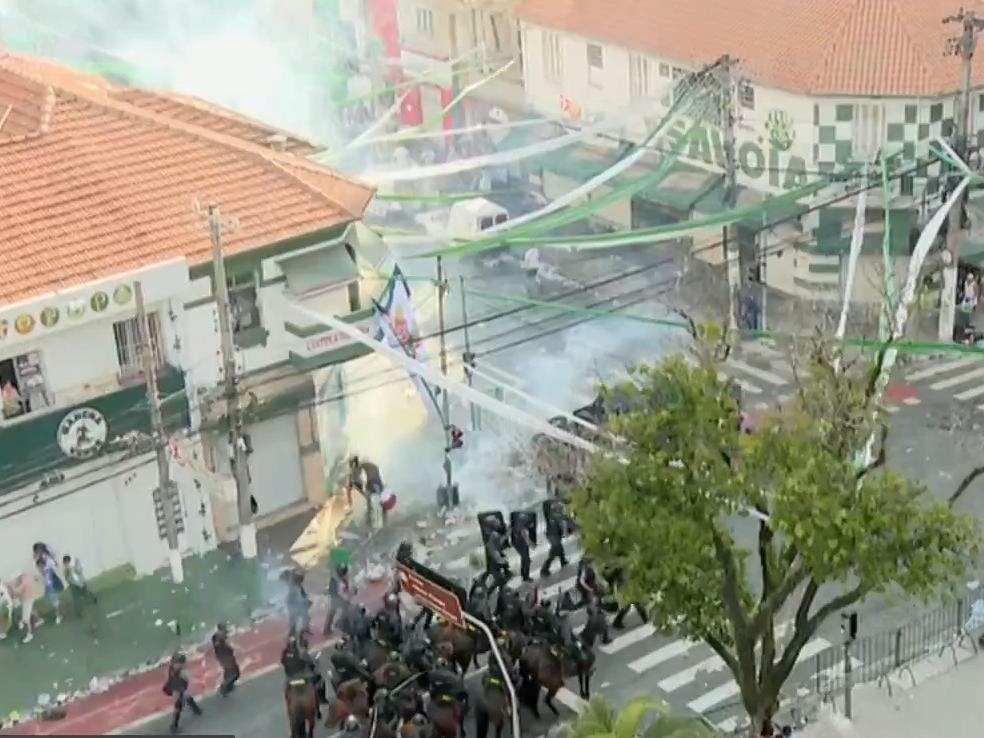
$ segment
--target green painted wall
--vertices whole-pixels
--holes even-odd
[[[92,463],[93,459],[83,462],[66,456],[58,445],[57,438],[58,425],[66,414],[79,407],[93,408],[105,416],[109,427],[108,440],[133,431],[150,432],[150,422],[145,385],[139,384],[80,404],[58,410],[0,429],[0,495],[6,494],[55,474],[71,475],[70,468],[83,463]],[[160,392],[162,398],[168,398],[162,408],[166,426],[170,431],[188,426],[189,420],[187,399],[184,393],[184,375],[180,372],[170,368],[161,373]]]

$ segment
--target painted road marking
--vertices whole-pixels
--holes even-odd
[[[688,703],[688,708],[698,713],[703,714],[713,707],[730,698],[739,694],[740,690],[735,680],[731,680],[705,693]],[[826,650],[831,646],[830,642],[822,638],[817,638],[807,643],[797,657],[797,664]]]
[[[952,378],[940,381],[930,385],[930,389],[935,390],[941,390],[969,382],[984,377],[984,368],[980,368],[964,373]]]
[[[965,358],[954,361],[935,365],[926,369],[920,370],[906,377],[910,382],[917,381],[978,363],[981,359],[973,358]]]
[[[638,674],[644,673],[660,664],[685,654],[698,643],[696,642],[679,639],[645,655],[628,664],[628,668]]]
[[[586,701],[566,687],[561,687],[556,696],[557,700],[563,705],[579,715],[587,705]]]
[[[672,692],[694,681],[698,674],[706,672],[715,672],[723,670],[726,667],[724,661],[719,656],[715,655],[672,675],[662,680],[658,684],[659,688],[665,692]]]
[[[954,394],[954,399],[961,401],[969,400],[978,396],[984,394],[984,385],[983,385],[958,393]]]
[[[908,406],[916,406],[921,404],[921,400],[917,397],[907,397],[902,400],[902,403]],[[984,392],[984,388],[980,391]]]
[[[631,646],[638,642],[655,634],[657,629],[651,624],[644,624],[635,628],[612,640],[610,644],[601,646],[600,650],[604,653],[609,655],[614,654]]]
[[[744,391],[750,394],[756,394],[754,395],[762,394],[762,389],[741,379],[735,377],[731,377],[727,374],[721,371],[718,375],[719,380],[723,382],[733,381]]]
[[[774,373],[760,369],[738,359],[731,359],[727,364],[769,384],[777,386],[783,386],[789,383],[789,380]]]

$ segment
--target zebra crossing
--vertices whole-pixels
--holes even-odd
[[[776,401],[780,404],[784,403],[792,396],[794,376],[793,368],[785,355],[761,342],[747,342],[739,345],[725,363],[719,376],[724,381],[731,379],[740,387],[745,397],[746,409],[764,410],[774,405]]]
[[[693,641],[659,632],[653,625],[640,623],[632,613],[626,620],[627,629],[620,631],[613,630],[611,643],[599,645],[598,681],[625,697],[656,690],[679,710],[700,714],[722,731],[733,732],[743,724],[745,717],[738,686],[722,659],[703,642]],[[581,557],[574,538],[565,541],[568,559],[567,566],[539,582],[541,597],[552,599],[575,586],[574,570]],[[478,570],[470,568],[476,557],[485,558],[479,541],[473,547],[462,555],[449,554],[447,559],[426,562],[431,566],[464,583]],[[814,658],[835,645],[821,637],[815,637],[804,646],[788,683],[790,690],[814,677]],[[573,690],[565,689],[557,696],[558,703],[577,713],[583,708],[584,702]],[[548,554],[549,545],[544,543],[531,550],[531,573],[535,578]],[[568,616],[574,631],[579,632],[583,626],[585,614],[582,609]],[[777,637],[780,641],[790,633],[790,623],[777,625]],[[518,558],[511,549],[508,554],[513,572],[518,571]]]
[[[922,387],[931,392],[944,394],[959,402],[974,402],[978,409],[984,410],[984,357],[975,355],[931,364],[908,374],[905,378],[909,384]]]

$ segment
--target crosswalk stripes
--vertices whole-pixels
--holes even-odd
[[[984,396],[984,359],[975,356],[935,363],[906,375],[906,381],[913,384],[924,383],[929,391],[944,393],[953,392],[952,398],[960,402],[965,402]],[[984,404],[979,404],[978,409],[984,409]]]
[[[598,665],[608,682],[632,685],[638,693],[658,691],[679,710],[688,710],[702,715],[719,729],[732,734],[745,720],[738,687],[722,659],[703,642],[696,642],[658,632],[652,625],[640,623],[621,632],[608,644],[600,645]],[[787,685],[791,694],[798,685],[817,678],[812,669],[814,656],[833,647],[827,640],[817,637],[807,643],[800,654]],[[551,599],[575,586],[575,577],[571,575],[581,553],[571,550],[568,554],[568,565],[541,585],[541,595]],[[566,687],[557,694],[557,703],[575,713],[583,709],[585,703],[575,692]],[[580,609],[568,616],[572,629],[577,633],[584,627],[585,613]],[[535,573],[538,559],[542,560],[547,554],[548,546],[539,546],[533,556]],[[776,625],[776,637],[782,639],[791,625],[785,623]],[[843,669],[842,665],[831,668],[831,676]],[[860,668],[862,662],[852,659],[855,668]],[[474,551],[481,554],[481,545],[477,542]]]

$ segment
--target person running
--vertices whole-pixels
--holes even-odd
[[[35,564],[43,582],[45,595],[55,615],[56,625],[61,623],[60,601],[62,592],[66,589],[66,583],[56,556],[52,550],[45,543],[35,543],[33,549]]]
[[[217,661],[223,670],[223,679],[219,689],[219,694],[224,697],[234,690],[241,674],[237,659],[234,651],[228,640],[228,624],[220,622],[211,638],[212,648]]]
[[[202,710],[193,697],[188,693],[190,682],[187,673],[187,656],[181,651],[176,651],[172,656],[168,666],[167,677],[163,690],[165,694],[175,698],[172,720],[169,731],[173,734],[179,732],[181,715],[185,706],[189,707],[196,716],[202,715]]]

